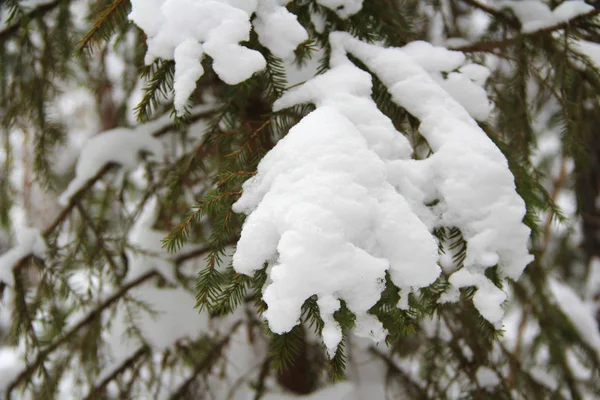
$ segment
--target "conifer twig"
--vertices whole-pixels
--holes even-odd
[[[93,177],[89,180],[72,196],[67,204],[49,226],[42,232],[42,236],[47,239],[70,214],[73,209],[77,206],[82,196],[86,193],[112,168],[113,164],[107,164]],[[192,113],[188,121],[193,122],[211,115],[216,110],[212,109],[203,109],[196,113]],[[156,131],[152,135],[156,137],[164,135],[175,127],[175,122],[172,120],[170,124],[162,125],[156,127]],[[22,268],[26,265],[26,261],[32,257],[34,253],[29,253],[19,260],[13,269],[18,269]],[[3,290],[6,283],[0,281],[0,298],[1,300]],[[147,124],[151,124],[155,121],[151,121]]]
[[[132,355],[124,360],[117,368],[112,371],[110,375],[106,376],[98,385],[91,389],[85,400],[93,400],[99,397],[100,393],[105,389],[108,384],[116,378],[123,372],[132,366],[140,359],[144,357],[149,354],[150,348],[146,346],[142,346]]]
[[[511,18],[505,13],[495,8],[491,7],[476,0],[460,0],[463,2],[473,7],[481,10],[489,14],[498,20],[507,24],[512,27],[518,28],[520,25],[519,21],[515,20]]]
[[[30,20],[42,17],[46,14],[50,12],[56,7],[60,5],[63,0],[56,0],[52,2],[47,3],[35,8],[28,13],[21,17],[21,20]],[[18,21],[0,30],[0,43],[7,39],[17,31],[21,26],[21,21]]]
[[[203,372],[208,372],[216,358],[220,356],[222,351],[229,342],[234,333],[235,333],[243,321],[238,320],[230,329],[228,334],[220,341],[213,346],[209,352],[204,358],[201,363],[197,364],[196,365],[192,373],[174,392],[170,398],[172,400],[176,400],[182,398],[183,396],[196,379],[199,374]]]
[[[33,375],[38,368],[47,360],[48,356],[65,343],[73,339],[78,332],[101,315],[101,313],[119,300],[131,289],[140,285],[154,277],[160,276],[156,270],[151,270],[129,282],[123,286],[109,297],[88,313],[87,316],[80,321],[58,339],[39,352],[32,363],[15,378],[7,387],[6,393],[7,399],[10,399],[11,392],[18,386]]]
[[[94,23],[92,29],[79,41],[78,53],[89,47],[95,39],[96,35],[105,27],[109,19],[114,18],[118,18],[119,8],[124,4],[125,0],[114,0],[107,8],[100,13],[98,17]]]
[[[517,43],[524,39],[534,37],[542,36],[553,32],[571,27],[572,25],[596,16],[600,14],[600,9],[595,9],[587,13],[582,14],[567,21],[531,32],[521,33],[508,39],[500,40],[479,42],[462,46],[451,48],[454,50],[464,52],[490,52],[497,49],[503,49],[509,46]]]

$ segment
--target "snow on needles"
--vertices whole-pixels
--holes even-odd
[[[366,312],[379,300],[386,270],[401,291],[399,307],[408,308],[407,296],[410,292],[429,285],[439,277],[437,243],[430,232],[437,226],[459,227],[468,245],[465,267],[450,277],[452,288],[444,300],[454,300],[460,286],[475,286],[480,289],[474,303],[482,315],[495,324],[502,316],[501,304],[507,296],[484,276],[485,269],[499,263],[500,276],[516,279],[531,260],[527,247],[529,230],[522,222],[526,207],[516,193],[514,182],[505,158],[461,105],[431,77],[429,71],[452,71],[465,61],[462,55],[421,42],[406,49],[386,49],[361,42],[344,33],[333,33],[330,39],[332,46],[331,70],[284,94],[273,106],[277,110],[309,102],[318,107],[292,129],[260,162],[257,175],[244,184],[242,197],[234,205],[234,211],[248,214],[233,261],[234,268],[240,273],[251,274],[267,263],[268,281],[262,294],[268,308],[265,315],[271,329],[278,334],[288,331],[299,322],[302,303],[315,294],[324,323],[323,338],[330,354],[334,354],[342,336],[340,327],[333,317],[342,299],[357,317],[355,333],[380,341],[387,334],[378,320]],[[420,130],[435,153],[430,158],[418,161],[409,159],[412,151],[408,141],[378,109],[371,97],[371,76],[347,60],[347,51],[360,59],[388,88],[395,102],[421,120]],[[473,82],[482,78],[482,72],[472,68]],[[436,199],[437,206],[425,206]]]
[[[59,200],[62,205],[66,205],[77,192],[91,179],[98,174],[103,167],[110,163],[118,164],[125,168],[131,168],[137,165],[137,159],[139,151],[146,151],[157,157],[161,157],[163,153],[163,147],[160,141],[152,136],[154,125],[158,122],[145,124],[133,129],[118,128],[101,133],[89,139],[80,153],[75,169],[76,175],[62,195]]]
[[[39,258],[44,258],[47,249],[45,241],[37,229],[29,228],[21,228],[17,233],[17,246],[8,251],[0,256],[0,281],[12,286],[14,284],[13,273],[13,268],[23,259],[33,254],[34,255]]]
[[[556,25],[565,22],[594,10],[594,7],[581,1],[564,1],[553,10],[551,11],[547,5],[538,0],[522,0],[518,1],[512,0],[495,1],[494,7],[498,9],[505,8],[510,8],[522,24],[521,32],[530,33]]]
[[[404,188],[414,192],[421,188],[424,198],[433,198],[439,202],[430,209],[437,218],[436,226],[458,227],[467,243],[467,253],[464,263],[466,271],[458,271],[449,278],[453,288],[442,300],[457,300],[459,287],[474,286],[479,288],[474,304],[481,314],[492,323],[498,323],[503,314],[501,304],[506,296],[483,275],[486,268],[498,265],[500,276],[516,280],[533,257],[529,254],[527,245],[530,231],[522,222],[526,210],[524,202],[516,193],[514,180],[504,156],[472,118],[466,110],[432,79],[422,66],[401,49],[386,49],[363,43],[344,33],[335,33],[331,40],[357,57],[374,72],[389,90],[394,101],[421,121],[419,130],[435,154],[417,163],[396,162],[398,174],[395,180],[393,167],[390,180],[396,181],[400,193],[405,192]],[[429,178],[410,181],[410,174],[402,174],[407,169],[412,169],[412,176]]]
[[[200,64],[205,53],[212,58],[214,71],[225,83],[233,85],[244,81],[266,67],[266,61],[260,52],[242,46],[238,43],[248,40],[253,26],[260,42],[276,56],[289,59],[298,45],[308,39],[307,33],[295,16],[284,7],[290,0],[132,0],[132,10],[128,17],[146,33],[148,49],[146,55],[146,64],[151,63],[158,58],[175,61],[175,75],[174,84],[176,113],[183,114],[187,100],[195,88],[196,81],[202,76],[204,71]],[[356,9],[355,0],[347,5],[352,10]],[[251,24],[250,18],[254,13],[255,17]]]

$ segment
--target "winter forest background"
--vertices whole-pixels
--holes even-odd
[[[510,0],[2,0],[0,10],[0,399],[600,399],[600,4],[596,1]]]

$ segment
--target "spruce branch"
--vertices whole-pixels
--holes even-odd
[[[47,240],[54,232],[70,215],[73,209],[77,207],[81,198],[92,189],[95,184],[99,181],[112,169],[113,164],[106,165],[73,195],[67,204],[58,215],[42,233],[42,236]],[[213,114],[214,110],[211,108],[207,109],[201,106],[195,111],[193,109],[188,121],[192,122],[207,117]],[[165,134],[175,128],[175,122],[173,121],[163,124],[155,124],[155,129],[152,136],[158,137]],[[19,269],[24,268],[27,264],[27,260],[34,256],[30,253],[17,262],[14,269]],[[0,299],[3,290],[6,283],[0,281]],[[152,121],[147,124],[154,124],[154,121]]]
[[[121,299],[129,290],[142,284],[155,277],[161,275],[155,270],[151,270],[124,285],[117,291],[103,301],[86,315],[86,316],[58,339],[40,351],[32,362],[7,386],[6,395],[9,400],[12,392],[21,384],[30,379],[33,374],[41,367],[42,367],[48,356],[64,344],[70,341],[84,328],[101,316],[102,312],[110,307]]]
[[[93,400],[101,397],[102,392],[105,390],[106,386],[124,372],[135,365],[138,361],[144,358],[150,354],[150,348],[147,346],[142,346],[132,355],[124,360],[119,366],[112,371],[110,375],[106,376],[99,384],[93,387],[90,391],[88,395],[85,399],[88,400]]]
[[[18,31],[22,27],[22,23],[26,21],[30,21],[39,18],[43,17],[61,4],[69,0],[57,0],[41,5],[35,8],[29,12],[21,16],[19,21],[7,26],[3,29],[0,29],[0,43],[5,41]]]
[[[92,28],[79,42],[77,52],[80,53],[87,49],[92,50],[94,45],[98,44],[103,41],[107,41],[114,32],[117,24],[123,24],[127,22],[126,16],[128,10],[125,9],[129,2],[125,0],[114,0],[107,8],[100,13],[94,23]]]
[[[557,31],[574,27],[581,23],[585,22],[589,19],[598,16],[600,13],[600,9],[595,9],[587,13],[583,14],[561,23],[530,32],[522,33],[507,39],[501,40],[480,42],[451,48],[453,50],[464,52],[492,52],[495,50],[501,50],[505,48],[519,43],[526,39],[543,36]]]
[[[484,4],[477,0],[461,0],[462,2],[487,13],[492,16],[499,21],[504,23],[514,28],[520,28],[520,23],[517,19],[512,18],[506,13],[493,7]]]
[[[201,362],[195,365],[194,369],[191,374],[177,389],[169,399],[173,400],[183,399],[186,394],[199,375],[203,373],[209,373],[215,363],[219,358],[223,351],[230,341],[233,335],[241,325],[242,321],[238,320],[230,329],[228,334],[222,339],[211,347],[211,349]]]

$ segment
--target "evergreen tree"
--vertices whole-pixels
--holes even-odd
[[[279,399],[296,398],[319,399],[591,399],[600,397],[600,99],[600,11],[595,1],[390,0],[5,0],[0,7],[0,397],[8,399]]]

